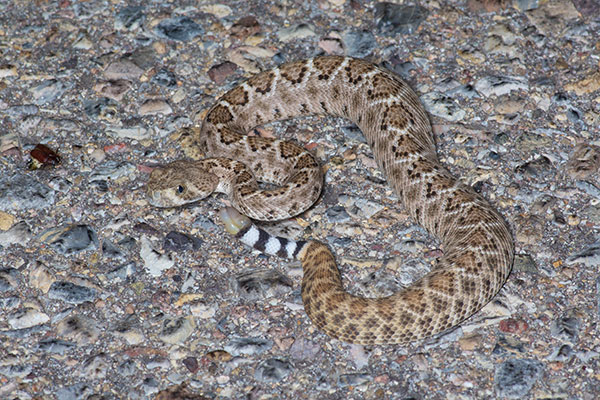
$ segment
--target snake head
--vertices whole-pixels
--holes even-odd
[[[153,170],[146,185],[146,195],[149,203],[154,206],[163,208],[180,206],[198,201],[208,196],[213,193],[218,184],[218,179],[215,175],[208,173],[196,163],[192,161],[176,161],[165,166],[158,167]]]

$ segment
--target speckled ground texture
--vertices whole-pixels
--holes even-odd
[[[400,4],[360,0],[200,2],[48,1],[0,1],[0,399],[484,399],[488,398],[591,399],[600,398],[600,233],[600,8],[597,0],[434,1]],[[142,188],[153,166],[186,157],[176,129],[200,122],[214,99],[253,73],[289,61],[321,54],[344,54],[367,59],[398,72],[417,91],[430,114],[441,161],[495,204],[513,229],[518,253],[511,277],[495,300],[457,329],[427,341],[406,346],[357,347],[331,339],[314,328],[304,313],[299,292],[301,266],[254,252],[227,235],[216,213],[228,200],[218,195],[185,209],[157,210],[147,204]],[[390,294],[428,271],[442,251],[437,242],[409,220],[374,163],[372,154],[357,128],[343,120],[316,117],[271,124],[252,133],[285,137],[304,143],[324,163],[327,184],[319,203],[298,218],[266,227],[287,236],[318,238],[334,250],[350,291],[370,296]],[[30,165],[31,152],[40,143],[57,152],[60,160],[39,148],[32,153],[43,166]]]

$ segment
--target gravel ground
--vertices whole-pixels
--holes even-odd
[[[591,399],[600,398],[600,273],[600,40],[600,6],[596,0],[504,0],[430,1],[406,5],[364,0],[276,1],[248,0],[206,4],[192,1],[0,1],[0,398],[13,399],[276,399],[479,399],[488,398]],[[332,339],[315,329],[304,313],[299,292],[301,266],[258,254],[226,235],[216,213],[227,201],[219,195],[180,210],[157,210],[148,205],[141,190],[152,166],[185,157],[176,129],[200,122],[215,98],[253,73],[284,62],[319,54],[344,54],[369,59],[399,73],[418,92],[431,115],[441,161],[495,204],[513,228],[518,253],[512,275],[496,299],[457,329],[427,341],[406,346],[353,346]],[[359,130],[344,120],[315,117],[268,125],[257,133],[292,138],[312,149],[327,169],[327,186],[318,204],[298,218],[268,227],[292,237],[312,237],[326,242],[337,256],[350,291],[370,295],[388,295],[425,273],[441,253],[437,243],[409,220],[381,175]]]

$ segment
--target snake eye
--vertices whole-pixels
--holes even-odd
[[[185,192],[185,186],[181,185],[180,184],[177,188],[177,192],[181,194]]]

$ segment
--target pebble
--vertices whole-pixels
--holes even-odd
[[[279,30],[277,33],[278,38],[283,42],[288,42],[297,39],[305,39],[312,36],[316,35],[314,28],[311,24],[301,23],[296,25],[295,25]]]
[[[382,210],[383,210],[384,206],[380,203],[369,200],[361,197],[351,196],[343,194],[339,196],[338,202],[343,205],[347,211],[350,211],[351,215],[355,216],[361,219],[368,219],[370,218]]]
[[[257,19],[253,16],[247,16],[239,19],[231,26],[230,30],[231,34],[241,40],[245,40],[250,36],[258,34],[261,30],[260,25]]]
[[[137,272],[138,268],[134,262],[129,262],[124,264],[113,269],[106,273],[107,278],[112,281],[125,281],[129,277],[134,276]]]
[[[75,343],[58,339],[45,339],[38,342],[37,346],[37,350],[49,353],[64,355],[64,353],[69,351],[75,347],[76,347]]]
[[[438,92],[430,92],[420,97],[427,111],[434,115],[452,122],[460,121],[465,117],[466,113],[458,104],[455,100],[450,97]]]
[[[5,110],[7,114],[12,115],[10,116],[22,118],[35,115],[39,113],[39,107],[34,104],[25,104],[23,105],[16,105],[12,106]]]
[[[263,270],[253,270],[239,274],[235,277],[234,288],[239,296],[249,300],[253,300],[259,298],[279,297],[291,291],[294,283],[291,279],[274,269],[265,269]]]
[[[556,349],[548,358],[550,361],[557,362],[561,362],[565,363],[570,361],[574,357],[575,353],[570,345],[565,344]]]
[[[64,94],[68,89],[63,81],[60,81],[55,79],[51,79],[43,82],[39,85],[33,88],[31,91],[34,101],[36,105],[45,105],[54,102]]]
[[[228,352],[221,350],[215,350],[213,351],[207,352],[205,356],[211,360],[217,363],[222,363],[230,361],[233,357]]]
[[[144,21],[145,17],[144,12],[144,6],[126,6],[121,8],[116,15],[115,22],[115,29],[119,30],[126,29],[133,31],[139,29],[142,25]]]
[[[172,72],[166,69],[160,69],[151,79],[152,82],[168,88],[173,88],[177,86],[177,79],[176,75]]]
[[[95,343],[99,337],[100,331],[92,319],[79,315],[66,317],[56,325],[56,334],[60,337],[75,342],[79,346]]]
[[[518,90],[528,91],[529,87],[525,79],[517,76],[505,76],[495,75],[493,76],[487,76],[480,79],[476,82],[474,86],[477,91],[478,92],[487,97],[492,95],[499,96],[507,94],[513,91],[520,91]]]
[[[135,167],[133,164],[126,162],[121,162],[114,160],[109,160],[100,165],[96,166],[90,175],[90,181],[99,181],[103,180],[108,181],[108,180],[115,181],[123,177],[126,177],[132,174],[136,171]]]
[[[161,99],[152,99],[144,102],[139,109],[139,114],[143,116],[152,115],[167,115],[171,114],[173,110],[167,102]]]
[[[326,214],[329,221],[333,223],[343,223],[348,222],[352,219],[344,207],[340,205],[336,205],[327,209]]]
[[[325,53],[332,55],[340,55],[344,54],[344,49],[340,35],[336,32],[333,32],[324,38],[319,41],[319,47],[325,51]]]
[[[565,340],[571,343],[576,343],[578,338],[578,334],[581,327],[581,321],[578,317],[571,313],[570,314],[562,317],[553,321],[550,327],[550,331],[552,335],[563,340]]]
[[[521,335],[526,332],[529,327],[526,321],[521,320],[512,318],[510,318],[500,321],[498,326],[499,330],[503,332]]]
[[[576,182],[576,187],[580,189],[584,192],[597,199],[600,198],[600,188],[599,188],[595,185],[586,181],[582,181],[580,180]]]
[[[142,382],[142,389],[146,398],[150,398],[150,394],[151,395],[155,393],[158,392],[159,382],[152,376],[147,376]]]
[[[86,115],[93,119],[97,119],[99,118],[104,119],[111,120],[114,118],[110,115],[115,115],[117,112],[117,108],[118,104],[113,100],[109,98],[105,97],[100,99],[90,100],[84,100],[83,104],[83,108]]]
[[[22,365],[4,365],[0,366],[0,374],[8,378],[19,378],[23,379],[31,373],[33,369],[32,365],[28,364]]]
[[[166,236],[163,243],[163,250],[168,251],[184,252],[197,250],[202,249],[203,241],[198,238],[194,236],[179,232],[171,231]]]
[[[532,10],[538,8],[539,4],[539,0],[516,0],[513,2],[513,6],[517,9],[521,11],[527,11]]]
[[[293,359],[300,360],[308,360],[312,359],[318,355],[321,351],[320,345],[312,341],[300,337],[296,339],[289,349],[290,355]]]
[[[132,139],[140,141],[150,139],[152,138],[152,130],[148,129],[141,126],[131,127],[121,127],[113,126],[107,128],[106,133],[108,135],[123,139]],[[131,164],[123,164],[128,165],[133,172],[134,168]]]
[[[586,179],[600,170],[600,146],[598,146],[582,143],[575,147],[572,152],[567,163],[567,172],[572,179]]]
[[[188,17],[184,16],[170,19],[165,19],[155,26],[154,33],[161,38],[185,42],[193,39],[197,36],[202,35],[204,31],[201,26]]]
[[[145,366],[149,369],[156,369],[158,368],[164,370],[168,370],[170,366],[170,363],[168,359],[164,357],[158,356],[157,356],[148,361]]]
[[[337,386],[342,388],[351,386],[354,387],[366,384],[371,381],[372,377],[369,374],[353,373],[351,374],[343,374],[339,376],[337,382]]]
[[[8,246],[12,244],[19,244],[23,245],[28,243],[31,238],[31,231],[27,225],[26,221],[20,221],[15,224],[8,230],[4,232],[0,232],[0,246]]]
[[[108,240],[104,239],[102,243],[102,255],[109,258],[114,259],[121,261],[125,261],[126,257],[125,253],[118,247]]]
[[[133,360],[129,359],[120,364],[117,369],[119,374],[119,375],[127,377],[130,376],[134,375],[138,370],[137,366]]]
[[[360,345],[352,344],[350,347],[350,355],[355,366],[359,370],[368,366],[369,362],[369,354],[365,350],[364,346]]]
[[[54,190],[61,193],[67,193],[71,189],[73,184],[72,181],[71,181],[59,176],[56,176],[51,178],[48,182],[48,186]]]
[[[3,64],[1,65],[0,66],[0,78],[4,79],[9,77],[18,76],[18,74],[16,66],[11,64]]]
[[[580,263],[588,267],[592,267],[600,265],[600,239],[586,248],[582,251],[575,254],[567,258],[566,262],[569,264],[573,264]]]
[[[528,395],[530,391],[543,372],[543,364],[538,361],[530,359],[512,359],[504,362],[496,368],[494,379],[496,392],[500,397],[512,399],[518,399]]]
[[[55,195],[55,191],[50,188],[46,185],[42,184],[31,175],[20,175],[7,176],[3,174],[0,178],[0,207],[3,211],[14,210],[41,209],[48,208],[54,203]]]
[[[57,388],[56,395],[57,398],[63,400],[75,400],[86,399],[94,396],[94,391],[90,384],[85,382],[81,382],[72,385],[68,385],[63,387]]]
[[[87,33],[85,32],[81,32],[71,46],[75,49],[82,50],[89,50],[93,48],[94,44]]]
[[[534,273],[539,272],[535,261],[531,255],[527,254],[516,254],[514,259],[513,270],[516,271],[528,273]]]
[[[520,175],[526,175],[534,177],[543,178],[547,178],[555,174],[556,170],[552,164],[551,160],[549,158],[542,155],[537,157],[534,159],[516,167],[515,172]]]
[[[209,5],[204,5],[200,7],[200,11],[207,13],[212,14],[219,18],[224,18],[229,16],[233,13],[233,9],[229,6],[225,4],[211,4]]]
[[[50,320],[47,314],[40,311],[34,308],[30,307],[25,307],[14,311],[9,314],[7,318],[9,325],[14,329],[22,329],[44,324]]]
[[[292,365],[287,361],[279,359],[274,358],[270,358],[260,363],[255,369],[254,378],[259,381],[269,383],[274,383],[282,380],[292,372]]]
[[[68,225],[47,230],[40,236],[40,241],[47,243],[51,246],[58,252],[65,255],[75,254],[83,251],[96,250],[99,244],[97,235],[93,229],[86,225]]]
[[[100,353],[89,357],[83,361],[82,366],[81,374],[87,379],[96,380],[101,380],[105,378],[107,374],[109,366],[109,360],[106,354]]]
[[[21,299],[17,297],[14,297],[10,296],[8,297],[4,297],[0,298],[0,309],[5,310],[9,310],[13,309],[17,307],[21,304]]]
[[[110,80],[123,80],[134,81],[139,79],[144,72],[144,70],[130,60],[126,59],[122,59],[113,62],[108,65],[103,72],[105,77]]]
[[[159,337],[163,342],[171,344],[181,344],[194,332],[195,326],[194,319],[191,317],[179,317],[177,318],[166,318],[163,322]]]
[[[411,5],[397,4],[389,2],[379,2],[375,5],[374,12],[377,27],[380,33],[388,35],[391,34],[411,34],[415,32],[419,26],[427,17],[429,12],[426,8],[416,5]]]
[[[135,314],[130,314],[123,320],[117,323],[114,328],[114,334],[119,337],[126,341],[130,345],[138,345],[142,343],[145,339],[144,334],[140,328],[139,317]]]
[[[249,356],[261,354],[269,350],[273,347],[273,341],[267,339],[259,338],[233,338],[224,348],[227,352],[234,356],[245,355],[249,355]]]
[[[162,254],[155,250],[154,250],[150,241],[146,236],[142,236],[140,240],[140,256],[144,262],[144,266],[151,276],[156,277],[161,276],[165,270],[173,267],[175,263],[171,256],[166,254]]]
[[[18,283],[20,279],[20,273],[17,269],[11,268],[2,268],[0,271],[0,293],[9,291],[18,287]]]
[[[568,22],[580,18],[580,14],[579,13],[570,0],[550,0],[552,1],[542,2],[539,7],[530,11],[525,14],[530,21],[540,32],[546,36],[550,36],[554,34],[558,34],[564,30]]]
[[[237,69],[237,65],[231,62],[227,61],[225,62],[211,67],[207,73],[211,80],[213,80],[216,84],[221,85],[225,82],[228,77],[235,73]]]
[[[130,82],[125,79],[114,79],[112,80],[98,83],[94,86],[94,90],[100,95],[105,97],[102,99],[90,102],[88,101],[85,107],[87,115],[93,115],[96,117],[102,114],[105,119],[107,119],[107,111],[116,114],[116,109],[107,101],[111,99],[121,103],[126,93],[130,90],[131,86]],[[106,106],[110,104],[110,108]]]
[[[346,50],[347,55],[359,58],[365,58],[372,54],[377,46],[376,36],[370,31],[366,30],[351,30],[346,32],[341,36]]]
[[[60,300],[73,304],[80,304],[93,301],[96,297],[97,293],[95,289],[79,285],[66,281],[54,281],[51,285],[48,292],[48,298]]]

